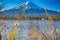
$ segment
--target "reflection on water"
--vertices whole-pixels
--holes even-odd
[[[60,36],[60,30],[59,32],[60,28],[60,21],[52,21],[42,20],[44,21],[40,20],[19,20],[21,21],[17,20],[19,21],[15,20],[6,20],[4,21],[0,20],[0,33],[2,37],[2,40],[8,40],[6,39],[11,40],[51,40],[49,39],[54,40],[56,40],[56,38],[59,34]]]

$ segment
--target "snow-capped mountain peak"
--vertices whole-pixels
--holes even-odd
[[[26,15],[28,15],[29,16],[31,14],[32,15],[36,14],[37,15],[37,14],[40,15],[40,13],[44,13],[45,11],[44,10],[45,10],[44,8],[40,7],[30,1],[29,2],[25,2],[18,6],[17,8],[10,9],[2,12],[2,14],[0,14],[0,17],[2,17],[5,16],[5,14],[9,14],[10,16],[8,16],[8,17],[14,17],[16,13],[16,11],[19,13],[17,15],[24,14],[25,15],[24,13],[26,13]],[[49,14],[53,14],[54,13],[54,14],[57,14],[57,12],[51,10],[47,10],[47,11]],[[42,16],[43,14],[41,14]],[[60,12],[59,12],[60,13]],[[6,16],[7,17],[7,16]]]
[[[26,2],[25,5],[26,5],[30,2]]]

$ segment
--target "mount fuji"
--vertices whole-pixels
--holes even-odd
[[[41,14],[42,12],[42,16],[44,12],[45,13],[45,9],[41,7],[38,6],[30,1],[29,2],[25,2],[17,7],[15,8],[14,8],[7,10],[3,11],[0,15],[0,17],[5,17],[3,16],[10,17],[14,17],[15,15],[20,16],[22,13],[22,15],[26,15],[29,16],[30,14],[34,16],[34,15],[37,16]],[[60,16],[60,12],[55,11],[51,10],[47,10],[47,8],[46,11],[49,13],[47,14],[56,15],[58,13]]]

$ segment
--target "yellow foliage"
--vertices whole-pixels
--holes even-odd
[[[10,40],[14,40],[15,35],[16,37],[16,32],[14,31],[10,31],[8,35],[8,38],[6,39]]]
[[[42,38],[40,38],[37,32],[38,31],[32,30],[32,35],[33,39],[34,37],[38,40],[42,40]]]

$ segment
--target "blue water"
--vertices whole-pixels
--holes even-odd
[[[34,24],[37,24],[39,27],[41,23],[42,28],[45,28],[47,25],[47,24],[54,25],[55,28],[58,29],[58,35],[60,35],[60,30],[59,32],[60,28],[60,21],[54,21],[42,20],[37,21],[39,20],[19,20],[21,21],[17,20],[6,20],[4,21],[0,20],[0,24],[3,22],[7,25],[8,28],[9,26],[8,32],[10,30],[14,22],[17,21],[19,22],[20,34],[20,36],[21,40],[23,39],[21,38],[25,38],[25,40],[26,40],[27,36],[28,38],[26,31],[28,30],[30,22],[33,22],[34,23],[32,28],[38,31],[39,33],[40,29],[35,29]],[[54,40],[56,40],[56,35],[54,35]],[[47,34],[49,34],[49,31],[47,31]],[[4,38],[2,39],[4,40]],[[1,26],[2,25],[0,25],[0,26]],[[42,30],[43,30],[44,29],[42,29]]]

